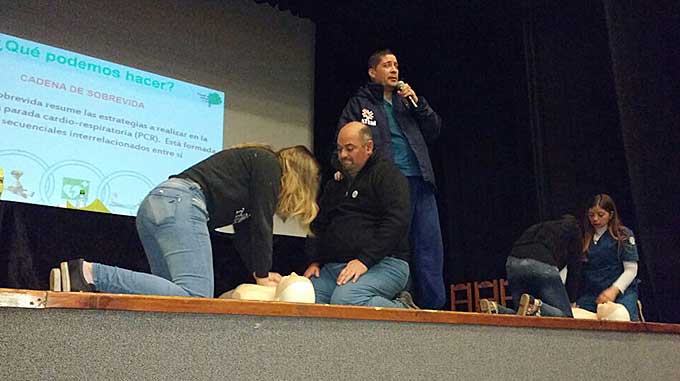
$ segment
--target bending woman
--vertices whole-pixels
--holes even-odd
[[[583,258],[582,253],[582,236],[581,229],[576,218],[570,215],[564,215],[561,219],[542,222],[528,228],[513,245],[512,250],[506,261],[506,268],[509,287],[519,315],[529,316],[573,317],[570,303],[575,301]],[[512,314],[516,311],[484,298],[480,303],[481,312],[490,313]],[[566,266],[567,270],[566,288],[561,279],[560,273]]]
[[[597,304],[605,303],[610,301],[624,305],[630,314],[631,321],[639,320],[637,308],[638,295],[636,278],[639,258],[633,232],[629,229],[622,225],[613,199],[607,194],[600,194],[593,197],[588,204],[589,208],[584,219],[585,231],[583,248],[587,259],[583,269],[584,274],[581,295],[576,302],[579,307],[593,312],[597,312]]]
[[[306,231],[318,212],[316,201],[319,182],[319,165],[305,146],[288,147],[276,152],[263,145],[242,145],[219,152],[165,181],[152,190],[141,203],[136,220],[136,226],[153,274],[137,272],[78,259],[62,263],[60,270],[63,291],[92,291],[177,296],[214,297],[214,282],[211,245],[209,231],[219,227],[233,224],[235,246],[246,267],[253,275],[258,285],[276,285],[281,275],[269,272],[272,264],[273,215],[277,214],[283,219],[296,217]],[[50,280],[51,288],[55,290],[56,274],[54,269]]]

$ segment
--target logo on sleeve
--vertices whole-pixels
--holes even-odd
[[[635,244],[635,240],[633,236],[630,236],[629,239],[629,243],[634,246],[635,246],[636,242]]]
[[[240,223],[246,220],[250,217],[250,214],[245,211],[245,208],[240,208],[242,209],[237,210],[235,214],[234,221],[233,223],[236,224]]]
[[[377,123],[374,119],[374,112],[363,107],[362,112],[362,116],[361,123],[370,126],[376,126]]]

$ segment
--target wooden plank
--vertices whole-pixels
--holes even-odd
[[[35,291],[25,292],[28,290],[11,290],[11,289],[5,292],[0,292],[0,307],[32,308],[46,308],[46,301],[47,291]],[[0,289],[1,290],[7,290],[5,289]]]
[[[121,294],[56,292],[46,291],[6,289],[0,288],[0,294],[25,295],[43,299],[45,308],[89,309],[137,311],[146,312],[195,313],[243,315],[346,319],[351,320],[369,320],[406,322],[478,325],[566,329],[680,334],[680,325],[676,324],[620,322],[542,317],[526,317],[511,315],[493,315],[476,313],[428,310],[418,310],[386,308],[255,301],[158,296]]]

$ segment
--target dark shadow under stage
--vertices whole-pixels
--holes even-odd
[[[258,379],[264,377],[275,379],[501,379],[507,378],[606,379],[675,379],[680,372],[680,324],[636,323],[487,315],[472,313],[344,306],[91,293],[68,293],[0,288],[0,355],[3,359],[3,377],[10,379],[55,379],[78,378],[109,379]]]

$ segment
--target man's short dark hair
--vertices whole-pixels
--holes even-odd
[[[383,49],[373,52],[368,60],[368,68],[375,68],[380,62],[382,58],[386,55],[394,55],[394,53],[389,49]]]

